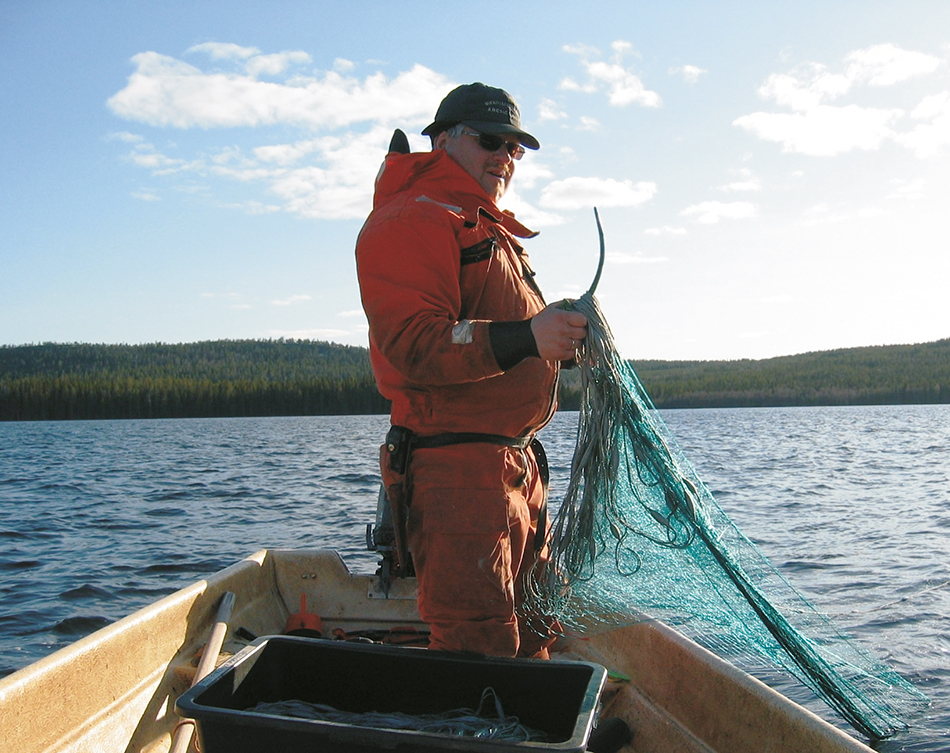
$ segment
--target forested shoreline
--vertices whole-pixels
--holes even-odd
[[[817,352],[760,360],[690,362],[686,361],[635,361],[634,365],[645,387],[658,407],[673,408],[708,407],[747,407],[936,404],[950,403],[950,338],[930,343],[854,348]]]
[[[365,414],[388,413],[388,402],[379,395],[374,382],[367,349],[318,341],[282,340],[229,340],[182,344],[111,345],[50,343],[0,347],[0,420],[54,420]],[[950,403],[950,338],[931,343],[846,349],[759,360],[715,361],[632,361],[634,368],[657,407],[670,408]],[[576,409],[581,405],[578,373],[567,371],[561,384],[561,408]]]
[[[388,403],[376,390],[367,349],[324,342],[301,340],[242,340],[173,344],[121,345],[51,344],[0,347],[0,420],[47,420],[368,414],[388,412]]]

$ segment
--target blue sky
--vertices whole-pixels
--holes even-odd
[[[597,293],[622,353],[629,358],[690,359],[759,358],[844,347],[932,341],[950,336],[950,2],[643,2],[434,4],[410,2],[68,2],[4,0],[0,11],[0,344],[55,342],[193,342],[198,340],[293,337],[366,345],[353,257],[355,238],[371,204],[372,184],[393,128],[407,130],[415,151],[428,148],[419,133],[452,86],[477,80],[509,90],[520,103],[524,125],[543,145],[520,162],[506,205],[541,235],[527,245],[548,301],[581,293],[590,284],[597,263],[596,205],[604,225],[609,259]]]

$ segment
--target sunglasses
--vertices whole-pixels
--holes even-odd
[[[463,135],[470,136],[476,138],[480,147],[489,152],[496,152],[500,147],[505,147],[510,157],[515,160],[520,160],[525,153],[525,148],[516,142],[507,141],[498,135],[480,133],[473,131],[463,131]]]

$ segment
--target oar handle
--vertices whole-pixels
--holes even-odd
[[[225,639],[235,600],[235,593],[228,591],[222,597],[211,634],[205,647],[192,682],[192,686],[209,674],[214,668]],[[195,727],[192,720],[182,720],[189,722],[176,727],[173,742],[169,753],[186,753],[191,742]]]
[[[194,679],[193,685],[202,679],[214,669],[217,658],[221,650],[228,628],[235,600],[235,593],[228,591],[223,595],[212,632],[198,665]]]

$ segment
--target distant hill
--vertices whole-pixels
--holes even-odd
[[[211,341],[188,344],[109,345],[97,344],[47,344],[23,346],[0,346],[0,420],[15,420],[300,415],[368,414],[388,412],[388,403],[377,392],[366,349],[323,342],[282,340]]]
[[[760,360],[709,361],[632,361],[635,370],[655,405],[662,408],[742,407],[950,403],[950,338],[927,344],[866,347],[817,352]],[[576,379],[566,389],[577,390]]]
[[[925,404],[950,403],[950,338],[926,344],[866,347],[817,352],[753,361],[672,362],[656,361],[635,362],[635,369],[657,406],[669,407],[863,405],[886,404]]]
[[[280,339],[137,345],[55,344],[0,346],[0,420],[23,420],[288,415],[370,414],[389,412],[388,403],[376,391],[367,349],[317,341]],[[925,344],[843,349],[761,360],[713,361],[633,361],[634,368],[658,408],[937,403],[950,403],[950,339]],[[561,393],[562,408],[575,410],[580,404],[578,373],[565,371]]]

